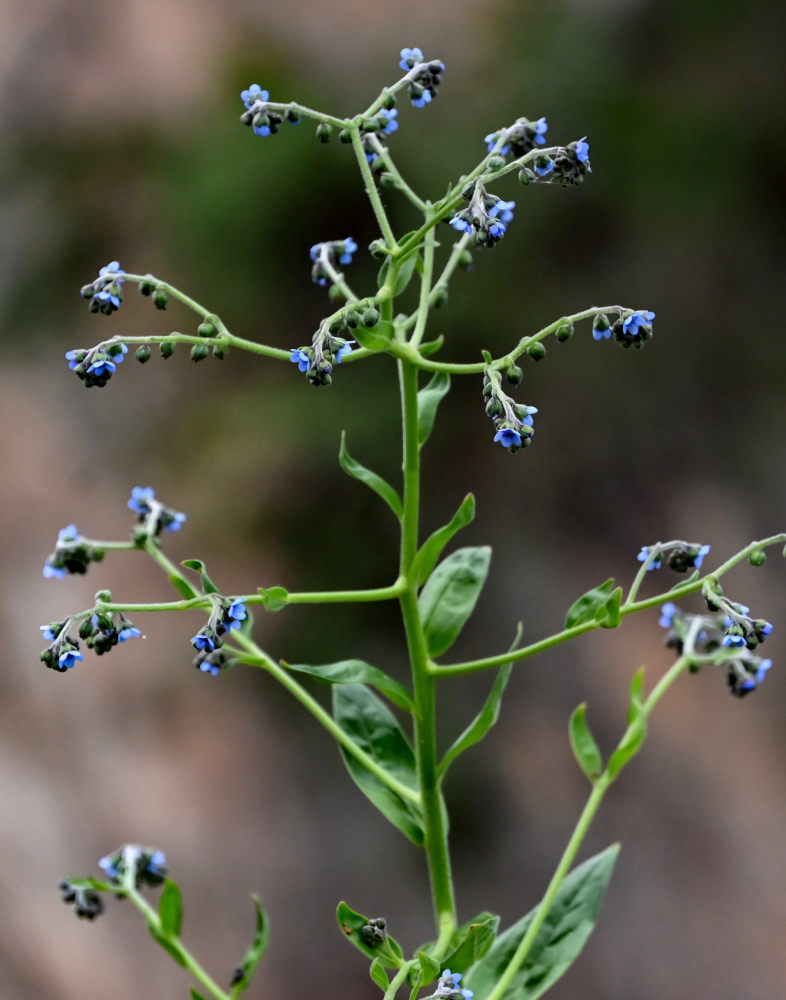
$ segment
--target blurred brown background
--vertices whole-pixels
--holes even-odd
[[[587,325],[527,372],[520,398],[540,407],[535,447],[513,458],[493,443],[475,379],[457,382],[426,451],[424,531],[444,522],[470,488],[477,493],[479,517],[461,541],[494,544],[493,575],[452,660],[505,649],[520,617],[529,641],[557,628],[574,597],[611,574],[629,582],[640,544],[677,536],[713,544],[713,561],[784,527],[783,169],[782,18],[768,5],[586,0],[399,3],[305,2],[290,8],[268,2],[8,0],[0,11],[0,120],[3,132],[0,297],[3,313],[3,658],[0,739],[0,994],[4,1000],[185,997],[188,977],[150,942],[135,912],[118,903],[95,926],[78,922],[57,898],[58,877],[92,871],[99,856],[128,839],[164,848],[186,894],[185,939],[222,982],[244,950],[253,919],[248,892],[259,891],[274,921],[271,947],[250,996],[374,997],[363,959],[340,941],[332,911],[340,898],[388,923],[408,949],[432,934],[422,858],[355,790],[329,740],[266,676],[243,668],[214,681],[189,666],[199,615],[139,617],[146,636],[61,676],[40,666],[37,625],[87,605],[102,585],[129,601],[170,598],[164,579],[142,556],[110,556],[85,579],[42,580],[41,565],[59,529],[71,521],[92,537],[126,537],[130,487],[147,484],[190,519],[167,543],[173,559],[201,556],[227,592],[280,583],[294,590],[389,583],[396,549],[393,520],[376,498],[341,473],[335,460],[342,427],[357,458],[394,477],[399,463],[396,398],[386,358],[341,370],[332,388],[316,392],[291,368],[238,355],[193,366],[184,353],[141,367],[129,360],[105,389],[85,391],[61,357],[114,331],[132,335],[188,328],[194,320],[177,306],[160,314],[134,293],[112,319],[91,316],[76,291],[109,260],[165,277],[210,305],[236,333],[286,348],[307,342],[326,306],[324,291],[309,283],[308,246],[352,234],[362,247],[376,234],[346,146],[316,144],[309,123],[262,141],[238,124],[240,90],[255,81],[286,98],[350,114],[396,77],[398,49],[416,44],[448,64],[441,97],[423,112],[402,105],[393,150],[414,185],[433,197],[482,153],[482,136],[521,115],[547,115],[555,142],[589,135],[594,174],[581,189],[499,187],[519,208],[504,244],[457,278],[431,329],[450,341],[445,357],[474,360],[480,345],[496,352],[559,315],[611,300],[656,310],[655,341],[639,354],[592,342]],[[646,750],[611,793],[585,847],[586,855],[619,838],[624,848],[591,946],[551,994],[556,1000],[775,1000],[784,982],[784,568],[776,550],[764,568],[735,570],[726,590],[778,626],[767,648],[776,665],[763,689],[741,703],[729,696],[719,673],[685,679],[659,709]],[[461,917],[489,907],[511,922],[536,903],[587,791],[567,748],[566,718],[581,699],[606,747],[623,726],[627,681],[641,662],[653,678],[669,663],[653,611],[517,667],[499,725],[448,782]],[[358,655],[403,678],[403,648],[393,607],[258,613],[258,638],[272,654],[307,663]],[[492,678],[444,683],[445,740],[471,716]],[[375,267],[360,253],[350,273],[356,288],[370,289]],[[385,197],[399,232],[412,228],[409,207],[393,194]]]

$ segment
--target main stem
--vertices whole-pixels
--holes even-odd
[[[420,476],[417,402],[418,380],[417,368],[404,360],[399,360],[398,367],[402,406],[404,505],[401,542],[400,575],[406,582],[406,588],[399,598],[407,639],[413,679],[415,749],[425,828],[425,846],[428,862],[435,914],[439,933],[438,948],[446,945],[457,923],[444,808],[437,770],[435,699],[435,679],[428,670],[429,658],[417,601],[417,584],[411,573],[411,566],[417,551],[418,539]]]

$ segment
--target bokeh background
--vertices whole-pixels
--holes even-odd
[[[77,289],[110,259],[166,278],[208,304],[239,334],[285,348],[306,343],[327,307],[324,291],[309,283],[308,246],[352,234],[362,247],[377,234],[347,147],[317,144],[309,123],[262,141],[240,126],[238,92],[255,80],[279,97],[352,114],[395,77],[398,49],[416,44],[448,64],[441,96],[423,112],[402,107],[393,149],[412,184],[433,197],[483,152],[482,136],[521,115],[547,115],[555,141],[590,135],[593,175],[581,189],[500,187],[519,207],[504,243],[454,280],[449,303],[433,318],[451,359],[474,360],[480,346],[496,352],[561,314],[611,300],[657,311],[654,341],[641,353],[592,342],[587,325],[527,372],[520,398],[540,407],[535,447],[514,457],[493,444],[475,379],[457,381],[426,451],[424,530],[443,524],[469,489],[477,494],[479,516],[461,541],[494,545],[493,573],[453,660],[505,649],[520,618],[529,641],[559,627],[574,597],[610,575],[629,582],[641,544],[675,536],[713,544],[713,561],[784,527],[783,164],[782,16],[774,5],[666,0],[433,0],[429,3],[132,0],[119,6],[84,0],[8,0],[0,9],[2,412],[2,672],[0,676],[0,994],[7,1000],[186,996],[188,977],[149,941],[135,911],[118,903],[94,926],[77,921],[57,898],[58,877],[95,871],[96,858],[129,839],[165,849],[186,896],[185,939],[222,982],[245,949],[253,918],[248,892],[259,892],[273,920],[272,943],[250,997],[319,994],[326,1000],[374,997],[363,959],[342,943],[332,915],[338,899],[380,916],[409,949],[431,936],[423,859],[354,789],[330,741],[270,679],[248,667],[213,680],[192,669],[189,642],[200,615],[144,616],[146,636],[61,676],[40,666],[37,625],[88,605],[99,586],[128,601],[169,599],[166,581],[141,555],[111,555],[85,579],[42,580],[41,563],[67,522],[93,537],[126,538],[130,487],[148,484],[190,520],[166,545],[173,559],[201,556],[226,592],[280,583],[293,590],[382,585],[391,579],[397,539],[388,510],[336,466],[341,428],[355,456],[394,478],[400,460],[391,362],[381,358],[341,370],[332,388],[315,392],[291,367],[238,355],[193,366],[184,352],[142,368],[129,360],[105,389],[88,391],[67,371],[62,352],[117,332],[133,335],[191,328],[193,317],[176,306],[161,314],[134,293],[111,319],[89,315]],[[613,790],[585,845],[585,856],[618,839],[624,846],[591,946],[550,995],[585,1000],[774,1000],[786,979],[784,827],[784,567],[775,549],[763,569],[735,569],[726,591],[778,625],[767,647],[776,665],[762,690],[743,702],[729,697],[722,676],[706,671],[679,684],[658,711],[646,749]],[[463,919],[486,907],[510,923],[537,902],[587,791],[567,748],[566,719],[581,699],[605,747],[621,732],[628,680],[641,663],[654,678],[670,661],[653,611],[517,667],[498,726],[448,781],[458,896]],[[393,607],[259,613],[258,638],[274,656],[315,663],[358,655],[403,678],[405,657]],[[492,678],[445,682],[440,694],[446,740],[471,717]],[[384,196],[399,232],[413,228],[410,208],[394,194]],[[353,285],[370,289],[376,267],[361,253],[352,267]]]

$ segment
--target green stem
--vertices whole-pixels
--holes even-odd
[[[396,182],[395,187],[403,193],[414,206],[423,212],[427,212],[429,206],[424,200],[420,198],[404,179],[394,162],[386,146],[381,142],[376,134],[370,133],[370,144],[384,165],[386,170],[393,176]]]
[[[310,118],[318,122],[326,122],[340,129],[348,128],[351,123],[348,119],[344,119],[322,112],[292,101],[287,103],[269,102],[265,102],[266,106],[272,110],[285,116],[288,111],[293,110],[302,117]]]
[[[432,237],[424,242],[423,261],[416,325],[409,343],[413,348],[417,348],[423,338],[430,307],[430,298],[436,242]]]
[[[396,973],[384,994],[383,1000],[394,1000],[397,993],[406,980],[410,969],[416,963],[410,961],[403,964]]]
[[[428,671],[428,653],[417,601],[417,582],[408,574],[417,551],[420,480],[418,428],[417,423],[417,369],[403,362],[398,362],[402,401],[404,503],[401,546],[401,576],[407,579],[407,589],[399,598],[407,639],[413,677],[415,749],[425,828],[425,846],[428,862],[436,920],[441,941],[446,943],[456,926],[456,910],[447,840],[444,805],[440,789],[437,766],[435,704],[435,679]]]
[[[178,567],[173,564],[163,552],[155,538],[148,537],[144,544],[143,548],[153,559],[168,575],[173,583],[175,579],[179,580],[181,585],[181,592],[190,591],[190,598],[199,598],[200,596]]]
[[[370,167],[364,152],[357,125],[353,125],[350,129],[352,143],[366,190],[379,226],[388,248],[396,247],[396,241],[392,229],[388,220]]]
[[[230,1000],[230,995],[220,987],[191,954],[182,942],[179,937],[164,934],[159,915],[133,885],[126,885],[120,894],[126,896],[145,917],[149,925],[155,932],[159,936],[167,942],[177,954],[183,965],[206,990],[217,1000]]]
[[[306,709],[334,738],[349,754],[353,756],[371,773],[400,797],[416,805],[420,805],[420,795],[408,786],[400,782],[387,771],[378,765],[376,761],[352,740],[322,707],[288,672],[272,659],[250,638],[241,631],[232,632],[232,641],[252,655],[241,660],[249,665],[262,667],[296,698]]]

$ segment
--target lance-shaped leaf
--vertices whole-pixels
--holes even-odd
[[[339,455],[339,459],[342,469],[354,478],[365,484],[382,498],[399,520],[403,515],[403,505],[400,497],[396,490],[380,476],[368,469],[351,457],[346,447],[345,433],[342,432],[341,446]]]
[[[330,684],[365,684],[376,688],[388,697],[397,706],[409,712],[413,706],[413,699],[408,689],[379,669],[361,660],[353,659],[322,665],[290,664],[282,661],[282,665],[288,669],[310,675]]]
[[[409,283],[414,273],[419,254],[417,250],[413,250],[400,266],[396,278],[393,289],[393,295],[396,296],[403,292]],[[378,287],[381,287],[386,281],[391,265],[391,261],[388,256],[381,267],[378,274]]]
[[[369,918],[355,911],[346,903],[342,901],[337,908],[337,919],[341,931],[352,944],[368,957],[378,960],[384,967],[389,969],[401,967],[403,959],[403,952],[398,942],[387,934],[384,918]]]
[[[254,936],[242,961],[236,970],[233,979],[231,994],[233,998],[239,996],[249,985],[256,969],[267,947],[269,936],[269,923],[265,912],[257,895],[252,896],[256,913],[256,926]]]
[[[383,769],[399,782],[415,791],[418,787],[414,753],[406,737],[392,713],[367,687],[358,684],[334,685],[333,694],[334,718],[342,730]],[[373,774],[353,755],[341,748],[342,757],[353,780],[378,809],[415,844],[422,845],[424,841],[422,812],[415,804],[404,798]]]
[[[394,334],[394,327],[392,323],[388,321],[379,321],[374,327],[368,328],[361,324],[353,329],[353,337],[361,346],[373,351],[379,351],[386,350]]]
[[[421,960],[423,975],[421,982],[424,986],[438,976],[440,969],[449,968],[454,972],[463,973],[481,959],[490,949],[494,943],[500,917],[484,911],[455,930],[447,946],[445,953],[440,962],[430,958],[431,965],[426,966],[425,962]],[[434,946],[434,941],[422,947],[417,953],[419,960],[421,955],[429,956]],[[410,986],[414,986],[415,978],[418,970],[414,969],[408,978]]]
[[[188,559],[182,562],[183,566],[199,573],[200,575],[203,593],[208,594],[218,593],[218,589],[207,573],[205,565],[201,560],[195,559]]]
[[[182,899],[180,889],[174,881],[167,879],[163,888],[159,902],[159,914],[162,932],[169,937],[179,937],[182,924]]]
[[[586,721],[586,703],[582,703],[575,710],[571,716],[569,726],[569,734],[571,747],[575,758],[585,775],[592,781],[600,775],[603,767],[601,754],[593,736]]]
[[[429,656],[439,656],[452,645],[475,606],[488,572],[491,553],[491,549],[485,546],[459,549],[439,564],[425,585],[419,597],[419,608]]]
[[[566,617],[566,629],[595,622],[604,627],[610,628],[618,626],[620,619],[620,610],[621,588],[615,588],[613,577],[597,587],[590,590],[580,597],[570,608]]]
[[[528,954],[503,996],[508,1000],[535,1000],[546,992],[564,973],[578,956],[592,931],[619,849],[618,844],[612,846],[580,865],[565,878]],[[488,953],[467,972],[462,985],[472,989],[478,997],[486,997],[501,978],[537,912],[537,907],[499,936]]]
[[[501,700],[508,682],[512,668],[512,663],[506,663],[500,667],[491,690],[483,706],[477,716],[448,749],[438,767],[438,776],[442,778],[450,765],[460,754],[473,745],[479,742],[496,723],[499,715]],[[518,646],[523,626],[519,625],[516,635],[510,648],[512,652]],[[450,963],[445,964],[452,968]]]
[[[418,429],[418,442],[421,447],[431,434],[434,424],[439,403],[449,390],[450,386],[450,376],[444,372],[436,372],[428,384],[417,393]]]
[[[190,991],[191,1000],[206,1000],[206,998],[194,988],[192,987]]]
[[[418,587],[429,577],[444,547],[459,530],[471,523],[475,515],[475,500],[473,494],[468,494],[464,499],[450,522],[432,533],[418,551],[411,567],[411,575]]]
[[[628,728],[617,748],[611,756],[608,765],[609,778],[614,779],[631,758],[638,752],[647,735],[647,718],[643,708],[643,686],[644,670],[642,666],[635,674],[631,684],[628,717]]]
[[[389,987],[389,978],[383,964],[379,958],[375,958],[371,964],[369,972],[371,980],[385,993]]]

